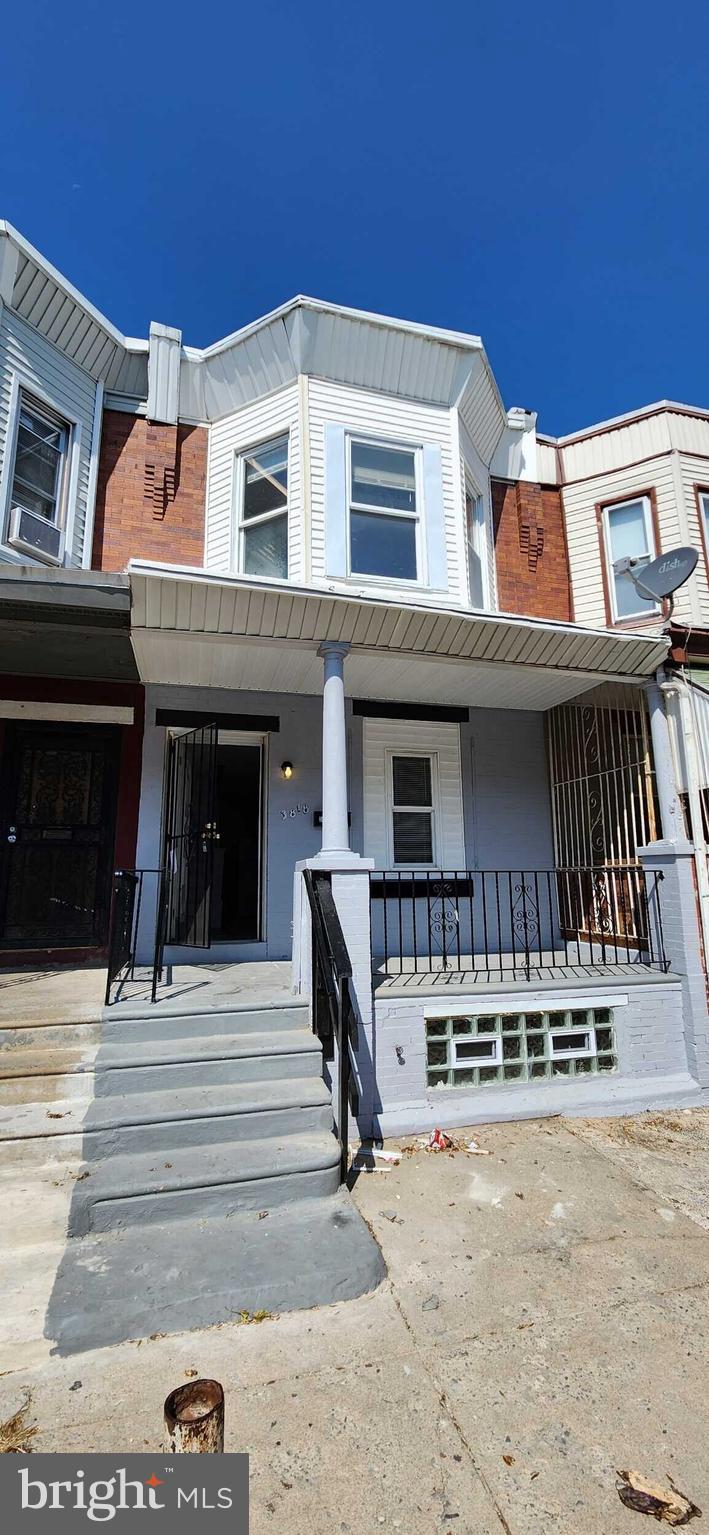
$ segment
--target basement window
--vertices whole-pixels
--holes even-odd
[[[613,1013],[609,1008],[580,1008],[483,1015],[455,1015],[425,1019],[427,1086],[436,1088],[469,1087],[562,1079],[614,1071],[618,1066]]]

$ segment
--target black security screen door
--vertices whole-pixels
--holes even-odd
[[[77,724],[29,724],[7,724],[0,795],[0,950],[101,947],[106,941],[115,827],[119,734],[117,727],[98,728]]]
[[[169,744],[167,812],[164,867],[167,875],[165,941],[169,944],[207,948],[210,944],[210,926],[213,849],[217,834],[215,822],[215,779],[218,727],[210,725],[172,737]]]

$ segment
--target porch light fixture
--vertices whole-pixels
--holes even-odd
[[[289,761],[284,761],[281,765],[281,773],[286,780],[290,780],[293,774],[293,764]]]

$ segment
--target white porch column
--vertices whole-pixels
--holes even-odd
[[[667,841],[683,841],[686,836],[671,746],[667,716],[661,691],[657,683],[653,681],[646,688],[650,721],[657,792],[659,806],[662,838]]]
[[[318,651],[324,663],[322,746],[322,834],[321,859],[326,860],[350,853],[348,816],[347,751],[344,679],[344,660],[350,646],[337,642],[325,642]]]

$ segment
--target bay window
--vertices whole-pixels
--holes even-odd
[[[413,582],[420,580],[419,527],[419,494],[417,486],[417,454],[415,449],[407,449],[350,438],[349,446],[349,573]]]
[[[288,436],[284,435],[245,453],[241,456],[239,534],[239,568],[243,574],[288,579]]]

